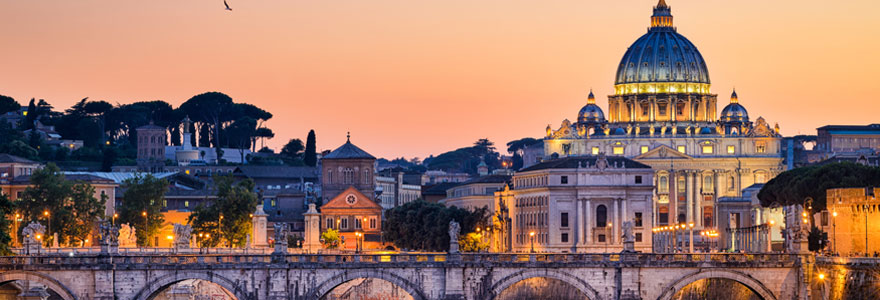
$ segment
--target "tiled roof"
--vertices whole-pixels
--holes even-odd
[[[112,180],[97,176],[88,174],[66,174],[64,176],[65,180],[72,181],[84,182],[92,184],[117,184]],[[13,181],[14,184],[30,184],[30,175],[17,176]]]
[[[318,172],[316,167],[304,167],[282,166],[240,166],[233,172],[236,174],[241,174],[247,177],[252,178],[318,178]]]
[[[450,188],[460,185],[462,183],[448,182],[439,183],[432,185],[422,187],[422,194],[427,195],[446,195],[446,191]]]
[[[323,159],[375,159],[375,157],[351,143],[350,140],[343,145],[323,157]]]
[[[17,163],[32,164],[36,164],[38,163],[24,158],[13,155],[7,154],[3,153],[5,154],[0,154],[0,163]]]

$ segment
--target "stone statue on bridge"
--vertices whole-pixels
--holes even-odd
[[[449,223],[449,232],[450,242],[449,253],[459,253],[459,243],[460,227],[459,223],[452,219]]]
[[[115,254],[118,253],[119,241],[118,243],[119,233],[119,229],[108,221],[104,221],[99,225],[100,231],[100,238],[99,243],[101,248],[101,252],[106,254],[107,253]]]
[[[118,239],[119,247],[127,248],[136,247],[137,245],[136,229],[128,224],[122,224],[119,230]]]
[[[32,251],[39,251],[42,247],[41,243],[45,240],[45,236],[46,228],[42,224],[35,222],[30,222],[22,231],[22,239],[24,248],[30,253]]]
[[[288,242],[289,228],[287,223],[277,222],[274,225],[274,231],[275,245],[274,254],[284,254],[288,253]]]
[[[174,239],[173,248],[178,250],[183,249],[190,249],[191,235],[192,231],[192,227],[189,225],[175,223],[173,225]]]
[[[623,246],[624,244],[623,252],[635,252],[634,246],[635,238],[633,233],[633,229],[634,225],[632,221],[626,221],[622,223],[623,233]]]

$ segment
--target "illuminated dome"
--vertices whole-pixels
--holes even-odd
[[[600,124],[605,122],[604,114],[602,110],[599,106],[595,104],[595,99],[594,95],[591,90],[588,99],[587,104],[581,109],[578,115],[578,123],[583,124]]]
[[[672,22],[671,10],[664,0],[660,0],[654,11],[652,18],[652,25],[646,34],[641,37],[630,46],[624,55],[618,68],[615,81],[617,94],[650,93],[691,93],[708,94],[710,81],[707,66],[697,47],[685,37],[677,32]]]
[[[738,97],[734,89],[731,97],[731,101],[722,111],[720,117],[720,122],[734,122],[745,123],[749,122],[748,113],[744,106],[738,103]]]

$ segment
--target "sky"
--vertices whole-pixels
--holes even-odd
[[[646,32],[655,0],[247,0],[227,0],[233,11],[225,11],[221,0],[108,1],[104,0],[0,0],[0,92],[25,104],[30,98],[45,99],[61,111],[84,97],[118,104],[161,99],[175,106],[205,91],[223,91],[236,101],[255,104],[275,114],[267,124],[277,134],[267,145],[277,150],[292,137],[304,140],[309,129],[315,129],[319,151],[341,146],[350,130],[352,142],[378,157],[425,157],[472,144],[478,138],[489,138],[506,151],[505,142],[524,137],[542,137],[548,123],[557,128],[563,119],[574,120],[591,87],[597,96],[597,102],[607,113],[607,95],[612,94],[615,69],[628,46]],[[879,124],[876,73],[880,68],[880,0],[819,1],[815,0],[668,0],[679,32],[695,43],[706,60],[721,111],[734,87],[753,120],[762,115],[770,124],[779,123],[783,135],[815,134],[815,128],[828,124]]]

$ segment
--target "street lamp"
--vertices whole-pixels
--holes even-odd
[[[144,219],[144,236],[146,240],[145,241],[143,244],[145,245],[149,245],[149,239],[147,227],[148,227],[148,221],[147,217],[148,215],[146,211],[142,211],[142,214],[141,214]]]
[[[606,230],[606,236],[605,253],[609,252],[608,251],[608,247],[611,242],[612,238],[610,231],[613,225],[613,223],[612,222],[608,222],[606,225],[605,232]]]
[[[47,235],[51,234],[51,221],[50,214],[48,210],[44,210],[43,215],[46,218],[47,222]]]
[[[832,250],[836,255],[836,243],[837,245],[836,238],[836,218],[838,215],[838,214],[835,209],[835,211],[832,212],[833,220],[832,218],[833,236],[833,245]]]
[[[530,252],[533,253],[535,253],[534,244],[534,239],[535,233],[536,232],[532,231],[529,233],[531,244],[531,248]]]
[[[355,232],[356,238],[356,253],[360,253],[360,240],[362,235],[361,232]]]
[[[111,225],[115,226],[115,219],[118,218],[118,214],[116,213],[115,212],[112,216],[111,221]]]

